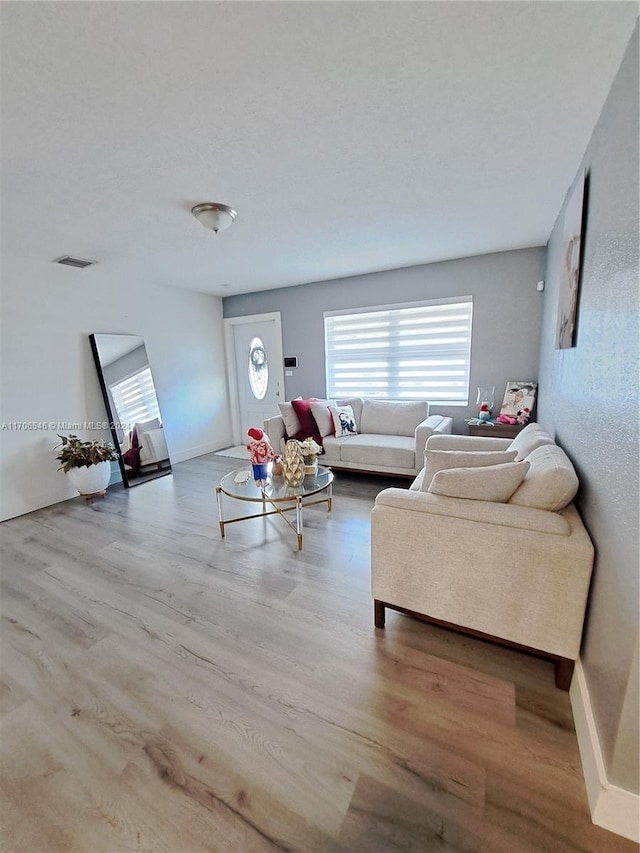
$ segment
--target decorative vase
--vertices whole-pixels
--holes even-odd
[[[480,411],[483,411],[483,406],[487,406],[485,410],[489,412],[489,419],[491,416],[491,412],[494,406],[495,390],[495,386],[477,386],[477,398],[476,403]]]
[[[108,460],[93,465],[71,468],[67,473],[68,478],[81,495],[88,495],[104,493],[109,483],[111,475],[111,464]]]
[[[305,465],[301,446],[297,440],[291,440],[286,443],[284,456],[282,461],[283,475],[286,484],[290,486],[298,486],[302,484],[305,474]]]

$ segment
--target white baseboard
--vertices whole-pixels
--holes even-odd
[[[640,842],[640,796],[609,783],[603,759],[585,675],[580,659],[577,659],[570,691],[570,696],[575,726],[592,820],[594,824],[636,842]]]
[[[71,499],[78,496],[77,490],[63,481],[60,485],[41,492],[25,495],[13,493],[3,497],[1,502],[0,521],[6,521]]]
[[[210,453],[229,445],[227,444],[214,443],[208,443],[193,447],[183,451],[177,452],[170,451],[170,457],[172,464],[177,464],[186,460]]]

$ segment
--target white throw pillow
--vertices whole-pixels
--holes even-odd
[[[436,473],[429,488],[429,492],[449,497],[506,503],[523,481],[530,467],[528,462],[512,462],[485,467],[442,470]]]
[[[437,472],[450,469],[487,467],[516,461],[517,451],[457,451],[435,450],[427,448],[424,455],[425,459],[425,473],[422,481],[421,490],[427,492],[434,476]]]
[[[286,433],[289,437],[297,434],[301,429],[301,425],[296,413],[290,401],[278,404],[283,421]],[[302,400],[302,396],[298,396],[295,400]]]
[[[155,418],[147,421],[134,424],[134,428],[139,436],[148,431],[160,428],[162,424],[158,418]]]
[[[333,435],[334,431],[334,426],[331,414],[328,407],[337,405],[336,400],[321,400],[310,402],[310,410],[316,422],[320,436],[324,437],[328,435]]]
[[[357,429],[353,410],[351,406],[346,406],[340,407],[332,405],[329,409],[333,422],[336,438],[347,437],[357,435]]]

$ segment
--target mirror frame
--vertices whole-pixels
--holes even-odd
[[[140,338],[146,351],[144,336],[121,333],[105,333],[93,333],[89,335],[89,339],[101,390],[109,421],[109,426],[113,442],[117,455],[123,486],[128,489],[143,484],[151,479],[155,479],[172,474],[172,464],[169,458],[169,467],[156,472],[153,478],[141,479],[136,482],[131,482],[125,466],[120,447],[120,441],[115,426],[119,419],[117,413],[112,410],[110,399],[104,376],[104,370],[101,360],[96,337],[103,335]]]

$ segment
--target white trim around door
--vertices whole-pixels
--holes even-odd
[[[241,434],[240,401],[237,384],[237,370],[234,335],[234,328],[239,325],[266,322],[274,322],[277,340],[275,356],[270,363],[270,370],[276,382],[284,395],[284,373],[281,316],[280,311],[262,314],[224,318],[225,347],[227,363],[227,378],[231,411],[231,421],[234,444],[245,444],[245,437]]]

